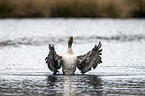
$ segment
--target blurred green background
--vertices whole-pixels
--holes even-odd
[[[77,17],[75,18],[84,17],[90,17],[94,18],[98,17],[113,18],[133,18],[131,17],[141,18],[145,17],[145,0],[0,0],[0,18],[16,18],[43,17]]]

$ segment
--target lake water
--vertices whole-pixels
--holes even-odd
[[[58,18],[54,19],[0,19],[0,95],[31,95],[66,96],[93,96],[97,95],[101,96],[112,95],[131,95],[135,96],[141,95],[145,95],[145,19],[72,19],[61,19]],[[101,41],[103,46],[102,47],[103,51],[102,52],[103,63],[99,65],[95,70],[91,70],[84,75],[82,75],[78,69],[74,75],[61,75],[62,72],[61,69],[59,75],[52,75],[52,73],[47,67],[45,63],[45,58],[49,52],[48,47],[48,43],[54,44],[56,49],[57,54],[62,55],[66,52],[67,48],[67,41],[70,35],[74,36],[74,41],[73,48],[75,55],[81,55],[86,53],[94,47],[94,45]]]

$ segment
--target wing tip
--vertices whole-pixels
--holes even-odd
[[[98,45],[99,47],[100,49],[102,45],[101,41],[100,40]]]

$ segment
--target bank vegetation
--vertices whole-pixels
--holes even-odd
[[[141,17],[145,17],[145,0],[0,0],[0,18],[20,18],[44,17],[77,17],[75,18],[84,17],[90,17],[94,18],[98,17],[113,18],[130,18],[135,17],[139,18]]]

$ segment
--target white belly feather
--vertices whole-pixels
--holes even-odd
[[[62,69],[63,74],[74,74],[75,70],[76,70],[77,62],[77,56],[73,54],[66,54],[63,56],[62,57],[63,62]]]

